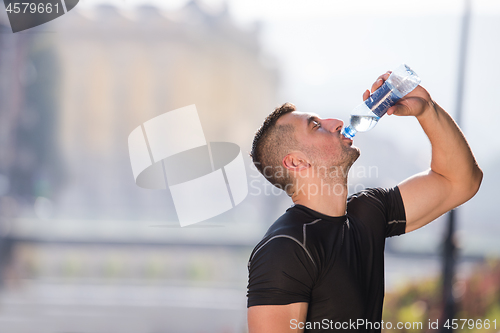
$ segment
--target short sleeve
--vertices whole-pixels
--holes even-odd
[[[247,295],[248,299],[247,306],[249,307],[259,305],[284,305],[299,302],[309,302],[314,283],[315,265],[307,251],[296,239],[288,236],[276,236],[262,242],[254,250],[248,263],[249,275],[248,291]]]
[[[369,189],[373,194],[382,204],[386,222],[386,237],[390,237],[400,235],[405,233],[406,225],[406,219],[404,206],[403,202],[398,186],[392,188],[377,188]]]

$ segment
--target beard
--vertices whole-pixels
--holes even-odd
[[[330,149],[320,151],[317,147],[310,146],[305,149],[306,155],[310,158],[312,166],[321,177],[325,179],[335,179],[340,180],[341,178],[343,182],[347,180],[347,176],[350,169],[353,164],[360,156],[360,149],[357,147],[342,143],[333,151],[328,150]]]
[[[342,148],[341,153],[337,162],[338,164],[343,166],[346,168],[350,168],[359,157],[360,155],[360,150],[357,146],[342,145]]]

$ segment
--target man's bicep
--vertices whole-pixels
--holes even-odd
[[[398,185],[404,205],[406,214],[406,233],[415,230],[427,224],[465,201],[461,199],[460,191],[455,190],[451,182],[441,175],[430,170],[428,170],[407,179]]]
[[[308,303],[304,302],[299,302],[286,305],[265,305],[249,307],[247,312],[249,333],[266,333],[303,332],[307,314]]]

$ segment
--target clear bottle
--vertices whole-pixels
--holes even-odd
[[[373,128],[381,117],[385,114],[390,107],[397,103],[397,101],[417,87],[421,81],[417,74],[406,65],[402,64],[395,69],[381,87],[376,90],[369,98],[359,105],[351,112],[350,125],[343,128],[341,133],[347,138],[352,139],[357,132],[364,132]]]

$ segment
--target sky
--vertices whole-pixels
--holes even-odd
[[[457,14],[463,12],[464,1],[448,0],[435,1],[431,0],[410,1],[392,0],[380,0],[376,1],[368,0],[341,1],[335,0],[313,0],[307,1],[297,0],[202,0],[200,2],[216,10],[226,3],[232,15],[239,23],[246,23],[258,20],[272,21],[283,19],[305,19],[321,17],[330,17],[340,15],[350,15],[350,14],[371,16],[378,15],[397,15],[403,13],[417,16],[433,14]],[[80,0],[79,7],[90,7],[97,4],[108,3],[124,8],[132,8],[137,5],[150,4],[169,10],[182,7],[189,0]],[[500,14],[500,2],[493,0],[474,0],[472,4],[474,11],[481,14]]]

